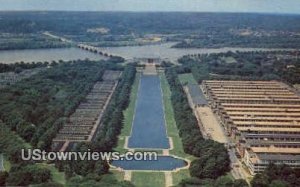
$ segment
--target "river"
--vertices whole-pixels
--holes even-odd
[[[231,51],[235,52],[236,51],[242,51],[240,52],[249,51],[263,51],[284,50],[288,50],[290,49],[285,49],[251,48],[234,48],[228,47],[215,49],[211,48],[170,48],[176,43],[172,42],[168,42],[168,43],[159,44],[155,45],[136,46],[116,47],[108,47],[100,48],[102,52],[103,51],[114,55],[118,55],[123,57],[127,59],[138,58],[142,58],[146,57],[153,58],[151,57],[157,58],[168,59],[172,61],[174,61],[183,56],[189,54],[197,54],[214,53],[218,53]]]
[[[18,50],[14,50],[0,51],[0,63],[4,63],[8,64],[22,61],[25,62],[42,62],[49,61],[47,62],[63,60],[65,61],[81,59],[85,59],[87,58],[93,60],[97,60],[106,59],[103,56],[87,51],[77,48],[58,48],[56,49],[34,49]]]
[[[258,48],[231,48],[229,47],[216,49],[208,48],[189,48],[185,49],[181,48],[170,48],[176,43],[172,42],[160,44],[154,45],[137,46],[115,47],[106,47],[100,48],[100,50],[107,53],[124,57],[125,59],[142,58],[148,57],[149,58],[160,58],[175,61],[179,58],[185,55],[190,54],[221,53],[219,52],[238,51],[262,51],[285,50],[292,50],[290,49],[280,49]],[[0,51],[0,63],[11,63],[23,61],[26,62],[51,61],[66,60],[64,61],[82,59],[88,58],[92,60],[98,60],[106,58],[94,53],[77,48],[59,48],[57,49],[38,49],[18,50],[14,50]]]

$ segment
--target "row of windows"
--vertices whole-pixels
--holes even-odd
[[[293,131],[295,132],[291,131],[287,132],[288,131],[252,131],[249,129],[247,130],[241,130],[241,132],[246,133],[262,134],[275,134],[273,135],[280,134],[288,134],[286,135],[290,134],[293,134],[300,135],[300,131]]]
[[[281,145],[275,144],[277,145],[271,145],[277,148],[300,148],[300,144],[298,145]],[[251,146],[254,147],[270,147],[270,145],[254,145],[256,146]]]
[[[279,141],[300,141],[300,137],[298,138],[268,138],[266,139],[270,141],[276,141],[274,142]],[[266,140],[265,138],[258,138],[250,137],[246,137],[247,140],[263,140],[261,141]]]
[[[235,126],[240,127],[262,127],[277,128],[300,128],[300,126],[290,125],[281,125],[283,126],[277,125],[259,125],[255,124],[257,125],[253,125],[241,124],[242,125],[239,124]]]

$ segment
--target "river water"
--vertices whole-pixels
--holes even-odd
[[[0,63],[5,63],[10,64],[8,63],[22,62],[20,61],[27,62],[43,62],[47,61],[50,62],[54,60],[54,61],[65,60],[63,61],[82,59],[82,60],[87,58],[91,60],[97,60],[106,59],[103,56],[87,51],[77,48],[58,48],[56,49],[38,49],[14,50],[0,51]]]
[[[288,49],[279,49],[257,48],[221,48],[217,49],[205,48],[190,48],[186,49],[178,48],[170,48],[176,43],[172,42],[160,44],[154,45],[137,46],[115,47],[110,47],[100,48],[102,51],[110,54],[122,56],[126,59],[141,58],[160,58],[175,61],[184,55],[191,54],[195,54],[216,53],[232,51],[261,51],[284,50],[290,50]],[[55,61],[62,60],[72,60],[83,59],[88,58],[92,60],[97,60],[104,59],[104,57],[98,54],[94,54],[94,53],[77,48],[60,48],[56,49],[38,49],[20,50],[16,50],[0,51],[0,63],[11,63],[23,61],[26,62],[50,61],[55,60]]]
[[[183,56],[189,54],[199,54],[214,53],[218,53],[232,51],[232,52],[239,51],[243,52],[244,51],[263,51],[284,50],[288,50],[286,49],[279,49],[257,48],[232,48],[228,47],[216,49],[210,48],[170,48],[176,43],[172,42],[167,42],[169,43],[166,43],[155,45],[136,46],[116,47],[109,47],[101,48],[101,50],[110,54],[118,55],[123,57],[127,59],[138,58],[146,58],[144,57],[153,58],[157,58],[168,59],[172,61],[174,61]]]

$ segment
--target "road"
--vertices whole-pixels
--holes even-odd
[[[234,178],[237,179],[247,179],[245,178],[247,177],[243,176],[243,172],[241,170],[242,165],[241,164],[237,157],[236,158],[235,151],[232,149],[228,149],[228,153],[230,158],[231,164],[231,168],[232,168],[231,172]]]
[[[223,128],[219,123],[213,113],[213,112],[210,107],[206,106],[202,107],[198,107],[195,109],[196,113],[200,119],[202,125],[206,134],[208,134],[210,138],[218,142],[223,143],[228,143],[228,139],[225,132],[224,132]]]
[[[243,167],[243,163],[237,157],[235,153],[235,148],[228,148],[227,147],[229,156],[231,163],[231,172],[232,176],[236,179],[243,179],[245,180],[250,184],[249,178],[253,177],[246,171],[247,170]]]
[[[74,43],[74,42],[63,37],[58,36],[50,33],[50,32],[47,31],[43,33],[45,35],[52,38],[61,40],[63,42],[70,43]]]

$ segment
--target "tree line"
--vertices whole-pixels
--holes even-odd
[[[35,63],[35,62],[30,63],[18,62],[17,63],[9,64],[0,63],[0,73],[7,72],[11,72],[20,73],[22,70],[27,69],[31,69],[35,68],[44,67],[48,66],[50,64],[47,62],[43,62],[45,63],[39,62]]]
[[[96,81],[100,81],[103,73],[106,69],[117,70],[124,68],[109,61],[103,61],[97,62],[86,60],[79,60],[67,62],[52,63],[51,67],[40,73],[31,77],[30,79],[23,80],[16,84],[3,89],[0,94],[0,118],[1,122],[0,147],[1,153],[4,153],[12,165],[12,167],[9,173],[3,172],[0,173],[0,182],[10,185],[19,186],[26,186],[30,184],[53,183],[52,177],[49,173],[49,169],[33,162],[21,160],[21,149],[30,147],[35,148],[39,148],[46,151],[51,149],[51,143],[56,134],[66,121],[67,117],[73,113],[76,108],[93,86]],[[85,175],[85,171],[90,171],[89,166],[98,171],[97,176],[108,173],[108,166],[106,162],[99,161],[96,165],[93,163],[84,164],[86,163],[75,162],[67,164],[65,168],[66,176],[70,176],[74,173]],[[119,91],[123,95],[129,86],[127,80]],[[79,146],[78,150],[84,149]],[[118,99],[122,99],[119,94]]]
[[[45,36],[39,33],[23,34],[25,33],[17,34],[10,33],[8,34],[0,34],[1,39],[0,42],[0,50],[4,50],[31,49],[37,49],[56,48],[60,48],[71,47],[71,44],[66,43],[61,41],[58,39],[51,38],[47,36]],[[1,25],[1,20],[0,23]]]
[[[173,68],[168,68],[166,71],[166,77],[168,81],[172,93],[171,97],[176,123],[179,130],[179,134],[182,140],[184,151],[187,153],[197,157],[191,164],[190,169],[190,173],[192,177],[196,177],[201,179],[208,178],[215,179],[229,171],[230,160],[226,149],[223,144],[221,144],[212,140],[205,140],[202,136],[196,118],[193,114],[193,112],[188,103],[188,101],[181,84],[178,79],[176,70]]]
[[[251,182],[252,187],[272,187],[276,186],[285,187],[295,187],[300,186],[300,170],[298,169],[293,169],[288,166],[284,165],[276,165],[272,163],[261,173],[258,174],[257,173]]]

